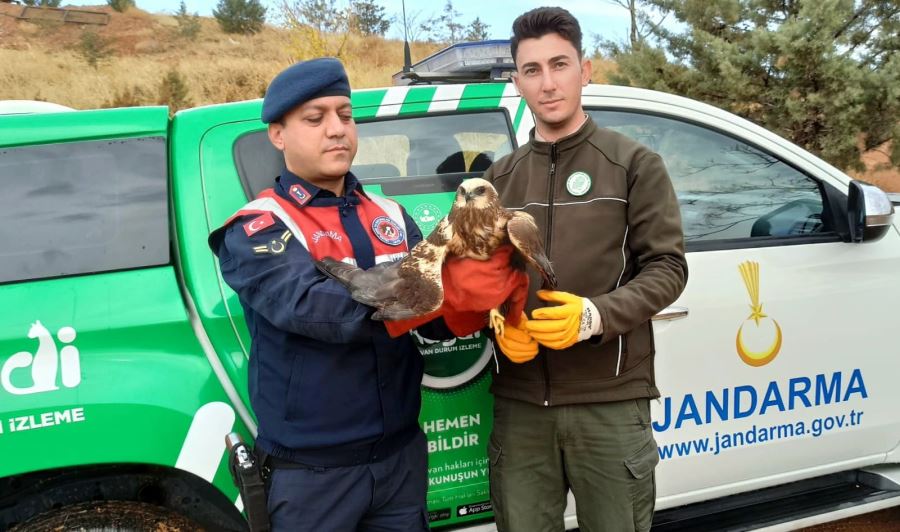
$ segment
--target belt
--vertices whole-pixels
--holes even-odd
[[[273,469],[318,469],[358,465],[377,462],[394,454],[411,442],[421,429],[416,425],[408,430],[388,436],[374,443],[343,448],[301,449],[294,449],[283,447],[274,442],[263,437],[257,437],[257,447],[265,451],[268,460],[267,466]]]

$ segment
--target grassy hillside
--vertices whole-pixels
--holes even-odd
[[[274,75],[301,57],[305,43],[298,42],[299,34],[268,25],[259,34],[248,36],[223,33],[214,18],[200,17],[200,33],[193,39],[180,36],[178,24],[174,16],[151,14],[135,8],[119,14],[106,6],[77,8],[110,13],[110,24],[103,26],[19,21],[11,15],[20,13],[21,7],[0,3],[0,99],[22,99],[50,101],[81,109],[174,102],[164,94],[163,80],[175,70],[183,81],[181,106],[195,106],[259,98]],[[351,35],[343,44],[343,56],[353,88],[389,86],[391,76],[402,67],[403,43],[397,40]],[[858,176],[900,193],[900,171],[887,165],[889,146],[868,153],[863,159],[869,169]],[[83,35],[85,31],[95,32],[105,44],[109,55],[100,61],[96,68],[88,65],[84,54]],[[413,61],[421,59],[439,49],[441,45],[426,43],[412,43]],[[594,63],[594,81],[602,83],[616,64],[601,60]],[[326,48],[335,52],[341,43],[333,41]]]
[[[186,80],[189,99],[194,106],[260,97],[273,76],[298,58],[297,34],[269,25],[259,34],[248,36],[223,33],[214,18],[201,17],[201,30],[195,41],[179,36],[177,22],[173,16],[151,14],[134,8],[120,14],[105,6],[81,8],[109,13],[112,21],[106,26],[88,26],[36,23],[17,20],[8,15],[19,12],[20,7],[0,3],[0,99],[35,99],[51,101],[77,108],[95,108],[113,103],[117,95],[137,90],[142,103],[155,103],[158,98],[159,86],[168,71],[176,69]],[[402,68],[403,46],[401,41],[351,35],[344,44],[344,59],[353,87],[362,88],[391,85],[391,75]],[[93,31],[108,43],[111,56],[95,69],[88,65],[80,52],[83,31]],[[413,61],[423,58],[442,47],[429,43],[412,43]],[[610,64],[599,65],[597,81],[603,81]],[[334,42],[329,49],[337,50],[340,43]]]
[[[94,108],[108,105],[125,92],[138,92],[140,103],[157,103],[160,84],[169,70],[176,69],[186,81],[189,99],[193,105],[200,105],[256,98],[261,96],[272,77],[295,60],[290,32],[268,26],[259,34],[247,36],[222,33],[213,18],[201,18],[201,30],[195,41],[179,36],[177,23],[172,16],[150,14],[135,8],[120,14],[106,7],[84,8],[112,14],[108,26],[87,26],[26,22],[2,15],[17,12],[21,8],[0,3],[0,99],[35,99],[51,101],[78,108]],[[402,67],[402,42],[353,36],[346,45],[348,51],[360,58],[346,61],[352,83],[356,88],[389,85],[391,75]],[[111,55],[96,68],[89,66],[80,51],[83,31],[94,31],[107,44]],[[416,44],[413,48],[413,57],[420,58],[436,50],[436,45]]]

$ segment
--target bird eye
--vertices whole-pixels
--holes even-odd
[[[484,194],[485,190],[486,190],[484,186],[478,186],[474,191],[474,192],[476,195],[480,195]]]

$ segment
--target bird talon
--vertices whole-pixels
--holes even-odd
[[[504,337],[505,325],[505,319],[498,309],[490,309],[489,315],[490,327],[495,330],[496,336]]]

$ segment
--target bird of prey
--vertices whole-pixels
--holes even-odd
[[[383,320],[403,320],[424,316],[439,309],[444,301],[444,287],[442,283],[442,267],[446,259],[453,256],[487,261],[500,246],[511,244],[514,248],[509,265],[518,270],[523,270],[528,263],[541,274],[543,288],[556,288],[557,281],[549,260],[546,256],[538,228],[532,216],[522,211],[510,211],[500,205],[497,192],[487,180],[475,178],[465,181],[458,187],[453,205],[448,215],[440,221],[432,233],[414,247],[406,257],[394,262],[380,264],[366,270],[328,257],[316,262],[319,269],[348,288],[355,301],[377,308],[373,318]],[[489,310],[490,324],[499,335],[503,333],[504,313],[501,305]]]

